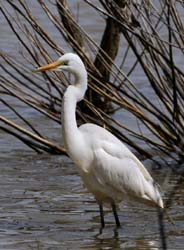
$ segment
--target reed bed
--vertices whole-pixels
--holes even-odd
[[[57,31],[61,41],[65,41],[70,50],[78,53],[85,63],[89,76],[89,88],[85,100],[79,104],[77,111],[79,123],[88,122],[96,122],[113,133],[121,140],[126,143],[140,155],[144,157],[159,160],[170,159],[175,163],[181,163],[184,156],[183,144],[184,130],[184,75],[182,59],[184,55],[184,27],[183,20],[184,6],[183,1],[150,1],[100,0],[96,2],[87,0],[82,1],[100,15],[105,25],[101,35],[101,41],[98,45],[79,23],[80,10],[77,16],[72,13],[66,0],[58,0],[50,2],[37,0],[37,4],[47,16],[47,22],[53,25]],[[8,0],[0,5],[1,14],[20,43],[21,51],[17,51],[18,57],[13,57],[5,52],[2,47],[0,53],[1,59],[0,64],[1,68],[0,83],[0,102],[14,113],[24,126],[0,114],[0,129],[16,137],[31,148],[37,152],[46,151],[52,153],[66,154],[65,149],[52,140],[52,135],[45,136],[32,125],[28,118],[23,117],[11,103],[11,98],[15,98],[26,106],[34,109],[53,121],[60,124],[60,112],[63,93],[69,83],[68,78],[62,72],[47,72],[41,75],[33,75],[31,69],[52,61],[65,52],[62,43],[58,43],[40,23],[39,19],[31,9],[27,0],[12,1]],[[122,119],[124,110],[137,122],[137,129],[126,126]],[[152,99],[141,87],[141,80],[135,76],[138,69],[143,76],[146,86],[151,92]],[[127,66],[130,59],[133,63],[127,70]],[[120,48],[123,42],[124,49]],[[53,13],[53,8],[57,11]],[[119,112],[118,116],[114,115]]]

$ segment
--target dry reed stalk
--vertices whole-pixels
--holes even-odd
[[[127,1],[119,0],[113,1],[99,0],[99,5],[95,5],[92,1],[84,0],[87,4],[101,15],[106,18],[106,26],[99,46],[78,23],[71,11],[66,0],[57,0],[56,5],[58,16],[52,13],[47,2],[39,0],[37,2],[48,17],[47,21],[51,23],[57,30],[59,35],[81,56],[85,63],[89,74],[89,93],[83,103],[77,111],[78,116],[82,122],[96,122],[104,126],[146,158],[150,158],[156,154],[161,154],[160,158],[166,155],[177,161],[184,157],[183,152],[184,120],[184,90],[183,86],[184,74],[176,59],[175,53],[183,56],[184,50],[183,22],[178,11],[184,8],[181,1],[160,1],[156,4],[151,1]],[[53,40],[47,31],[41,25],[30,9],[28,1],[19,0],[15,2],[8,0],[0,8],[2,14],[18,40],[22,48],[22,55],[23,65],[2,51],[0,55],[2,59],[1,68],[6,74],[0,76],[0,92],[15,98],[41,113],[56,122],[60,124],[60,110],[63,91],[69,83],[66,77],[61,73],[53,72],[45,73],[41,77],[31,75],[30,69],[53,60],[49,52],[51,49],[56,57],[64,52],[63,48]],[[53,143],[49,145],[50,139],[45,146],[40,131],[36,130],[11,104],[7,102],[5,98],[1,98],[1,102],[8,108],[33,131],[31,139],[27,139],[28,134],[23,127],[18,127],[5,118],[1,117],[4,124],[1,129],[17,137],[35,150],[46,150],[50,147],[52,152],[66,152]],[[112,112],[125,109],[135,117],[139,125],[136,131],[124,125],[122,121],[113,118],[105,111]],[[150,100],[139,88],[135,79],[135,73],[138,66],[152,90],[154,97],[158,101]],[[123,56],[118,53],[120,37],[124,39],[125,47]],[[134,61],[126,74],[124,68],[130,57],[134,56]],[[152,137],[146,136],[140,128],[140,124],[148,130]],[[117,66],[114,62],[117,54],[122,57],[122,61]],[[141,140],[150,147],[151,151],[139,145]],[[10,15],[6,7],[15,11],[15,16]],[[14,131],[8,129],[6,125],[12,127]],[[89,113],[83,112],[84,106]],[[162,36],[162,30],[168,35]],[[38,145],[42,144],[42,148]]]

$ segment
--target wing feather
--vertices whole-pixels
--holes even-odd
[[[151,176],[147,170],[144,166],[132,152],[117,138],[109,132],[103,128],[93,124],[85,124],[79,128],[83,135],[89,143],[91,151],[94,156],[91,164],[88,170],[89,172],[88,179],[85,175],[84,180],[89,190],[95,194],[99,192],[105,196],[114,199],[121,201],[124,197],[122,196],[131,196],[148,200],[158,204],[161,207],[163,207],[163,202],[157,187],[154,182]]]
[[[142,165],[140,169],[138,158],[136,161],[136,157],[129,151],[125,152],[124,154],[119,152],[119,149],[116,148],[116,145],[110,145],[106,142],[103,146],[95,150],[95,170],[98,175],[98,180],[104,188],[105,186],[110,196],[111,189],[113,191],[112,195],[114,195],[114,190],[116,190],[118,194],[122,193],[122,195],[135,197],[144,199],[152,201],[156,203],[158,198],[160,199],[158,190],[154,187],[153,180],[150,175],[146,169],[146,176],[142,170]]]

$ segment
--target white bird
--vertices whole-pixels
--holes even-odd
[[[42,72],[46,70],[64,70],[72,73],[75,77],[75,84],[71,85],[67,88],[63,98],[62,123],[62,131],[64,140],[64,144],[68,154],[73,161],[78,167],[79,173],[86,187],[94,196],[99,205],[100,211],[101,224],[102,228],[105,226],[103,210],[103,205],[107,203],[111,204],[117,227],[119,227],[120,223],[116,208],[116,203],[118,203],[125,199],[130,198],[153,205],[158,207],[163,208],[163,202],[157,186],[149,173],[143,165],[133,153],[117,138],[107,130],[97,125],[90,123],[84,124],[79,127],[77,126],[76,115],[76,104],[83,99],[87,88],[87,72],[83,63],[78,55],[71,53],[67,53],[60,57],[56,62],[38,68],[33,72]]]

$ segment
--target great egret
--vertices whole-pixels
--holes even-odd
[[[116,224],[118,228],[120,224],[116,208],[116,204],[127,198],[131,198],[163,208],[163,202],[156,184],[144,166],[138,159],[121,141],[108,131],[97,125],[90,123],[85,124],[79,127],[77,126],[76,117],[76,103],[83,99],[87,88],[87,72],[82,61],[78,55],[71,53],[67,53],[62,56],[55,62],[35,69],[34,72],[42,72],[48,70],[64,70],[72,73],[75,77],[75,84],[68,87],[63,98],[62,123],[62,131],[64,140],[64,144],[68,154],[73,161],[78,167],[79,173],[86,187],[95,197],[100,209],[101,224],[102,228],[105,226],[103,210],[103,205],[106,203],[110,203],[113,211]]]

